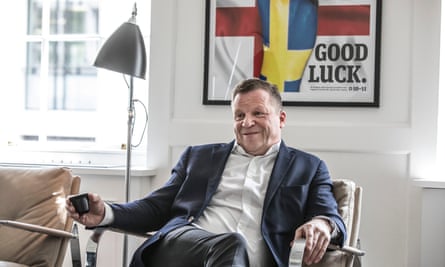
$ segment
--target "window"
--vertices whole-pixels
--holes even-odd
[[[0,124],[0,162],[52,163],[63,164],[124,165],[125,150],[120,147],[126,143],[128,91],[125,79],[130,78],[118,73],[96,68],[92,65],[100,46],[113,31],[130,18],[134,3],[126,0],[103,1],[97,0],[29,0],[25,1],[11,1],[2,9],[1,24],[3,39],[0,67],[3,79],[3,87],[0,91]],[[136,110],[133,145],[139,144],[133,151],[133,162],[138,163],[139,155],[143,156],[147,151],[144,130],[146,114],[144,104],[148,102],[148,81],[134,78],[134,97],[137,101],[135,105]],[[137,6],[137,22],[144,36],[148,54],[149,22],[150,6],[148,1],[141,1]]]

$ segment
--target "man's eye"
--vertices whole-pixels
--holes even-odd
[[[261,112],[255,112],[255,116],[258,117],[264,117],[266,114],[267,113]]]
[[[235,115],[235,120],[240,121],[238,120],[243,120],[244,116],[245,115],[239,114],[237,115]]]

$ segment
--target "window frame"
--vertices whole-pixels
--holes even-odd
[[[101,139],[107,139],[113,133],[120,132],[119,138],[120,141],[111,146],[106,140],[96,140],[96,145],[90,146],[86,143],[66,142],[61,141],[52,143],[47,141],[33,142],[20,141],[0,131],[0,145],[3,153],[0,153],[0,163],[6,163],[87,166],[115,167],[124,165],[126,156],[124,145],[126,141],[128,92],[125,80],[130,78],[121,74],[105,70],[97,69],[98,85],[101,96],[114,96],[114,102],[106,101],[102,98],[100,105],[106,106],[104,110],[117,110],[113,116],[108,116],[105,111],[52,111],[45,108],[40,111],[28,110],[21,110],[14,106],[9,117],[2,119],[2,124],[18,128],[14,130],[20,132],[21,127],[35,127],[37,136],[46,135],[46,130],[53,121],[60,122],[55,126],[61,130],[67,128],[75,121],[82,121],[84,128],[98,131],[103,125],[97,125],[97,121],[106,121],[109,125],[107,131],[103,131]],[[130,18],[134,3],[128,3],[124,0],[120,0],[117,7],[112,10],[116,3],[103,3],[106,1],[99,1],[99,10],[103,9],[105,13],[101,14],[99,25],[99,34],[68,34],[40,36],[34,35],[21,37],[22,43],[31,42],[74,41],[97,40],[99,51],[101,45],[119,25]],[[147,133],[142,130],[145,116],[141,107],[136,107],[138,114],[135,129],[139,129],[133,137],[133,144],[137,143],[142,139],[141,146],[132,149],[132,165],[145,165],[147,150]],[[143,4],[143,11],[138,4],[138,23],[145,40],[147,54],[149,58],[150,2]],[[148,80],[134,78],[135,99],[148,104]],[[42,74],[48,76],[48,63],[42,63],[40,69],[47,72]],[[81,131],[73,131],[73,136],[84,137]],[[145,15],[143,26],[139,25],[139,19]],[[49,6],[50,0],[42,0],[43,5]],[[45,101],[41,100],[40,106],[47,107]],[[44,24],[49,14],[43,14]],[[49,22],[43,32],[49,31]],[[113,88],[107,88],[109,84],[113,84]],[[20,97],[20,93],[15,93],[15,97]],[[48,49],[44,49],[43,53],[47,53]],[[49,58],[45,55],[41,58]]]

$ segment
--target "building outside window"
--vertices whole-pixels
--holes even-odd
[[[91,165],[110,166],[124,165],[127,123],[128,89],[126,82],[130,78],[119,73],[96,68],[92,64],[101,45],[120,25],[131,17],[134,2],[122,0],[107,1],[99,0],[20,0],[8,2],[2,12],[0,28],[5,41],[0,55],[3,60],[0,64],[4,87],[0,91],[0,162],[19,163]],[[141,165],[147,150],[145,129],[146,117],[144,103],[148,103],[148,81],[134,78],[134,97],[137,101],[135,105],[136,113],[133,140],[133,162]],[[149,51],[150,5],[148,0],[137,3],[137,22],[145,39],[147,55]]]

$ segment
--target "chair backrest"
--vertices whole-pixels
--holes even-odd
[[[336,199],[338,206],[339,212],[345,223],[348,237],[345,244],[352,247],[356,247],[357,246],[360,223],[361,215],[362,187],[356,185],[352,180],[344,179],[334,179],[333,181],[334,195]]]
[[[54,167],[50,168],[0,168],[0,219],[24,222],[71,232],[73,221],[67,214],[65,208],[65,198],[69,195],[78,194],[80,185],[80,178],[72,175],[70,169],[61,167]],[[7,261],[32,266],[62,266],[69,240],[68,238],[60,238],[9,227],[0,227],[0,261]]]
[[[361,216],[362,194],[363,188],[355,184],[352,180],[344,179],[335,179],[333,182],[334,193],[338,206],[339,212],[345,222],[347,233],[347,239],[344,245],[357,248],[359,240],[359,232]],[[344,267],[360,266],[361,264],[356,256],[350,254],[338,252],[340,253],[335,253],[342,263]],[[332,264],[328,264],[327,266],[332,266]],[[329,259],[329,256],[325,257]]]

